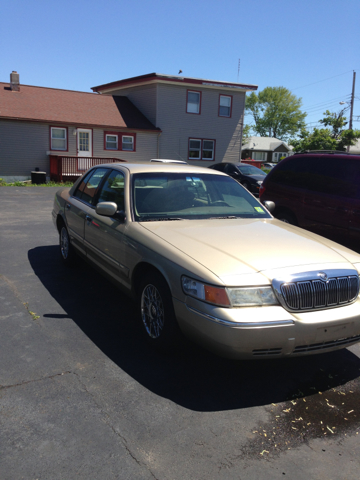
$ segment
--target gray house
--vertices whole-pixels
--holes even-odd
[[[77,177],[94,164],[106,161],[145,161],[158,155],[158,137],[161,132],[125,97],[102,96],[90,93],[30,86],[20,85],[18,73],[12,72],[9,83],[0,83],[0,177],[8,181],[29,179],[31,171],[38,169],[45,172],[47,177],[61,172],[70,177]]]
[[[198,166],[205,166],[224,161],[233,162],[240,161],[245,99],[246,92],[256,90],[258,86],[152,73],[145,75],[118,81],[92,88],[93,91],[103,95],[125,96],[162,132],[159,138],[159,158],[181,159]]]
[[[157,74],[153,73],[94,87],[93,93],[20,85],[18,72],[12,72],[9,83],[0,83],[0,176],[8,181],[29,179],[31,171],[38,169],[46,172],[48,177],[79,176],[92,165],[111,161],[138,162],[158,158],[183,159],[194,165],[208,166],[215,162],[240,160],[245,97],[247,91],[256,90],[257,86]]]
[[[278,163],[282,157],[286,157],[292,154],[292,148],[287,143],[272,137],[259,137],[253,136],[246,139],[246,141],[242,147],[241,159],[251,158],[253,160],[272,163]]]

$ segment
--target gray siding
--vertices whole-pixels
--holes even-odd
[[[240,152],[242,125],[245,96],[243,92],[196,87],[192,90],[202,91],[201,106],[201,115],[186,114],[187,86],[159,84],[158,89],[157,125],[163,132],[160,138],[160,158],[171,158],[188,160],[188,145],[189,138],[215,139],[216,143],[215,163],[223,161],[238,162]],[[219,94],[233,95],[232,118],[218,117]],[[199,161],[189,160],[192,165],[209,166],[215,162],[209,161]]]
[[[50,125],[30,122],[0,120],[0,177],[19,177],[30,178],[32,170],[36,168],[50,175],[50,163],[48,153],[50,150]],[[108,129],[92,129],[93,135],[93,156],[103,158],[117,158],[125,160],[129,162],[134,161],[147,161],[151,158],[156,158],[157,154],[158,134],[153,132],[149,133],[145,132],[131,132],[136,134],[136,151],[132,152],[114,151],[104,150],[104,132]],[[57,151],[52,153],[67,156],[77,156],[77,135],[72,134],[77,127],[72,126],[68,126],[68,151],[61,152]]]
[[[157,108],[157,85],[152,84],[148,85],[139,87],[132,87],[119,90],[111,93],[113,95],[117,95],[124,96],[128,97],[131,102],[157,127],[157,116],[156,112]]]
[[[106,157],[117,158],[130,162],[135,161],[148,161],[152,158],[157,158],[157,144],[158,134],[154,133],[134,132],[128,132],[131,133],[136,133],[136,152],[104,150],[104,131],[108,130],[94,129],[93,132],[93,156],[102,158]],[[119,130],[119,132],[124,132],[124,130]],[[111,130],[112,132],[116,132],[116,130]]]
[[[31,172],[37,167],[42,171],[49,173],[49,160],[46,153],[49,148],[49,125],[37,123],[0,120],[0,177],[5,176],[24,176],[30,178]]]

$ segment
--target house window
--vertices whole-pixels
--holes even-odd
[[[136,151],[136,134],[129,135],[124,133],[118,132],[104,132],[104,150],[123,151]]]
[[[232,100],[232,96],[230,96],[220,95],[219,100],[219,116],[224,117],[231,117]]]
[[[124,136],[126,135],[122,136],[122,150],[133,151],[134,151],[134,137],[132,136]]]
[[[252,154],[252,158],[253,160],[264,161],[266,160],[266,152],[253,152]]]
[[[118,150],[118,137],[119,136],[115,135],[106,134],[106,149],[109,150]]]
[[[201,140],[191,139],[190,138],[189,145],[189,159],[201,159]]]
[[[59,150],[66,151],[67,149],[67,129],[65,128],[51,127],[51,150]]]
[[[201,92],[195,91],[189,91],[191,90],[187,91],[187,113],[198,114],[200,114],[201,98]]]
[[[282,152],[275,152],[274,151],[273,156],[274,163],[278,163],[282,157],[287,157],[288,155],[288,153]]]
[[[189,139],[189,159],[194,160],[206,160],[210,161],[214,160],[215,146],[215,141],[206,139]]]

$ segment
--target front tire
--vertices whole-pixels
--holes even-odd
[[[288,212],[281,212],[275,216],[279,220],[292,225],[297,225],[297,222],[295,216]]]
[[[180,330],[176,320],[169,287],[161,275],[156,272],[146,274],[140,283],[138,291],[138,305],[144,333],[149,344],[161,349],[166,350],[176,346],[180,337]]]

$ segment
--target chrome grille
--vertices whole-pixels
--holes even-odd
[[[352,270],[341,271],[333,270],[328,272],[331,276],[323,272],[307,272],[295,275],[288,281],[282,281],[277,279],[273,280],[273,285],[280,300],[284,307],[292,311],[305,311],[317,309],[324,309],[351,303],[356,299],[359,294],[359,276]],[[344,275],[344,273],[351,273],[351,274]]]

